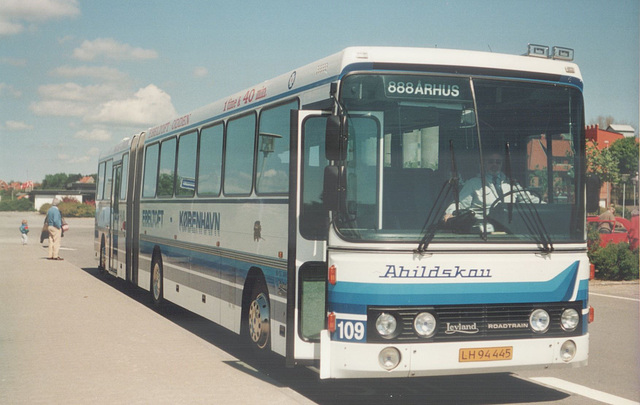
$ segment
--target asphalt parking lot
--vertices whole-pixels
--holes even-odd
[[[93,219],[68,219],[71,228],[62,241],[61,255],[65,261],[46,261],[47,249],[38,240],[43,217],[39,215],[1,212],[0,221],[0,403],[5,404],[133,404],[137,403],[182,404],[234,404],[249,403],[272,404],[295,404],[314,403],[292,389],[273,382],[263,375],[256,377],[256,372],[236,358],[176,324],[169,322],[161,315],[114,289],[85,269],[96,267],[92,251],[86,252],[87,235],[92,235]],[[18,228],[23,217],[30,221],[29,243],[22,247]]]
[[[40,244],[38,236],[43,217],[35,213],[24,214],[0,212],[0,404],[144,404],[148,403],[185,404],[388,404],[564,404],[637,403],[640,399],[638,332],[640,291],[637,282],[623,283],[591,281],[590,302],[596,309],[596,320],[590,327],[590,358],[588,367],[559,370],[529,370],[515,374],[506,373],[471,376],[449,376],[409,379],[320,381],[314,372],[305,368],[286,369],[282,360],[269,365],[259,364],[239,345],[237,336],[192,313],[169,304],[159,314],[150,305],[149,293],[113,277],[98,275],[93,249],[93,219],[68,219],[72,229],[63,237],[61,255],[65,261],[47,261],[47,242]],[[29,220],[31,230],[29,244],[22,247],[18,228],[23,217]]]

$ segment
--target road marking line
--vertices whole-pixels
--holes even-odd
[[[595,293],[591,292],[589,294],[591,295],[605,297],[610,298],[614,298],[618,299],[625,300],[640,302],[640,299],[623,297],[611,295]]]
[[[631,401],[624,398],[573,383],[556,378],[550,377],[532,377],[531,380],[545,385],[592,399],[609,404],[620,405],[640,405],[640,402]]]

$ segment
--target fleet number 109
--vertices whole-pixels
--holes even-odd
[[[364,322],[353,321],[345,320],[337,320],[336,326],[337,340],[352,341],[361,341],[365,339],[365,326]]]

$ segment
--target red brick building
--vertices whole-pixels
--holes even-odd
[[[597,124],[592,126],[587,126],[585,132],[586,140],[591,142],[597,144],[598,149],[602,150],[602,149],[606,148],[611,144],[616,141],[624,138],[623,134],[600,129]]]
[[[624,138],[623,134],[600,129],[598,125],[594,125],[592,126],[587,126],[585,132],[587,143],[595,144],[598,149],[601,150],[607,148],[616,141]],[[601,207],[608,207],[610,204],[610,196],[611,184],[607,182],[602,184],[599,201]]]

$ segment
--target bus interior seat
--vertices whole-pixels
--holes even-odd
[[[383,228],[390,229],[414,229],[422,226],[446,179],[437,172],[430,169],[385,168],[384,175]]]

